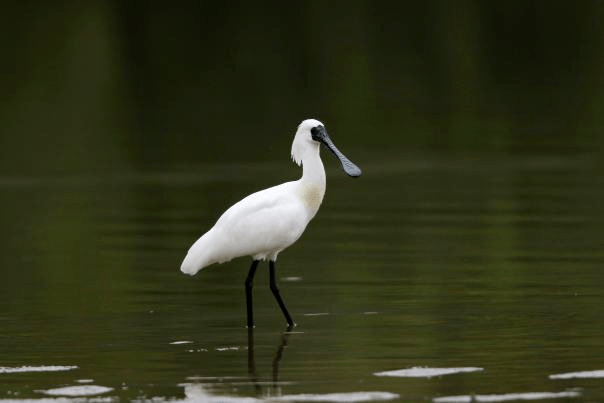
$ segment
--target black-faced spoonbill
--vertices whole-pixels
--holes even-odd
[[[320,207],[326,188],[326,179],[324,167],[320,157],[320,144],[325,145],[339,160],[344,171],[351,177],[361,176],[361,170],[338,150],[331,140],[321,122],[314,119],[306,119],[299,125],[292,144],[291,155],[293,160],[304,169],[300,180],[285,183],[251,194],[226,210],[213,227],[196,241],[189,250],[181,265],[181,271],[192,276],[203,268],[214,263],[223,263],[240,256],[251,256],[253,261],[245,282],[248,327],[254,327],[252,296],[253,279],[260,260],[269,260],[269,270],[270,288],[289,326],[293,327],[294,323],[280,295],[275,278],[275,264],[278,254],[297,240]]]

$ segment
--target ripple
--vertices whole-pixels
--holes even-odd
[[[74,398],[60,397],[55,398],[46,398],[24,399],[0,399],[0,403],[112,403],[118,401],[116,398],[110,397],[104,397],[86,398],[78,397]]]
[[[215,351],[221,352],[228,351],[239,351],[241,347],[237,346],[225,346],[223,347],[217,347],[216,346]]]
[[[206,348],[200,348],[198,349],[190,349],[185,351],[189,353],[202,352],[206,352],[210,351]]]
[[[549,379],[561,379],[584,378],[604,378],[604,370],[596,370],[592,371],[587,371],[575,372],[556,374],[549,375]]]
[[[331,393],[325,394],[308,394],[286,395],[276,398],[270,400],[273,401],[285,401],[308,402],[340,402],[344,403],[376,401],[383,401],[392,400],[400,398],[400,395],[394,393],[375,391],[370,391],[368,392]]]
[[[62,371],[66,371],[79,368],[77,366],[56,366],[32,366],[10,367],[0,367],[0,373],[15,373],[36,372],[49,372]]]
[[[475,402],[499,402],[521,400],[538,400],[562,398],[568,398],[579,397],[580,393],[577,391],[564,391],[562,392],[538,392],[516,393],[501,394],[481,395],[468,395],[452,396],[438,397],[433,399],[433,402],[438,403],[466,403]]]
[[[221,383],[225,381],[239,380],[248,379],[247,377],[233,376],[223,376],[219,377],[215,376],[190,376],[185,378],[186,380],[203,382],[214,382]],[[183,383],[178,385],[187,388],[191,388],[191,390],[197,390],[194,388],[199,388],[202,386],[199,384],[195,384]]]
[[[81,386],[73,386],[63,387],[45,390],[39,392],[49,395],[60,396],[87,396],[96,395],[109,392],[113,390],[113,388],[109,387],[94,385],[83,385]]]
[[[475,367],[461,367],[441,368],[419,367],[413,367],[411,368],[379,372],[373,374],[376,376],[399,377],[428,378],[452,374],[474,372],[483,370],[483,368]]]
[[[135,403],[160,403],[167,402],[190,403],[196,402],[213,403],[241,403],[294,402],[324,402],[347,403],[394,400],[400,398],[400,394],[378,391],[369,391],[342,393],[312,394],[294,394],[271,397],[257,398],[253,397],[233,396],[218,394],[206,385],[194,383],[189,384],[184,384],[185,399],[176,399],[160,397],[154,397],[150,399],[143,398],[134,400]]]

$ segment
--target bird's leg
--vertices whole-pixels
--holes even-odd
[[[275,262],[271,260],[269,261],[270,279],[270,288],[278,303],[280,308],[282,311],[288,324],[288,328],[294,326],[294,323],[280,295],[280,293],[276,283],[275,274]]]
[[[258,260],[254,260],[251,266],[245,281],[246,300],[247,310],[247,328],[254,328],[253,311],[252,291],[253,285],[253,281],[257,266],[259,262]]]

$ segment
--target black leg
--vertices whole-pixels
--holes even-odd
[[[280,308],[284,315],[289,327],[294,326],[294,323],[280,295],[279,290],[276,283],[275,276],[275,261],[269,261],[270,279],[270,288],[278,303]]]
[[[247,310],[247,328],[254,328],[253,311],[252,291],[253,285],[253,281],[257,266],[259,262],[258,260],[254,260],[251,266],[245,281],[246,300]]]

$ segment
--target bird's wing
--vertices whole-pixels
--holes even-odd
[[[213,229],[217,234],[224,249],[230,252],[217,259],[220,261],[243,255],[263,256],[266,254],[281,250],[295,242],[304,230],[308,222],[308,218],[304,207],[295,191],[295,182],[289,182],[257,192],[246,197],[228,209],[218,220]]]
[[[294,182],[288,182],[283,184],[262,190],[249,195],[226,210],[218,220],[215,226],[226,226],[235,225],[243,220],[246,220],[252,217],[265,214],[269,210],[279,206],[287,205],[293,201],[292,194],[289,189]]]

